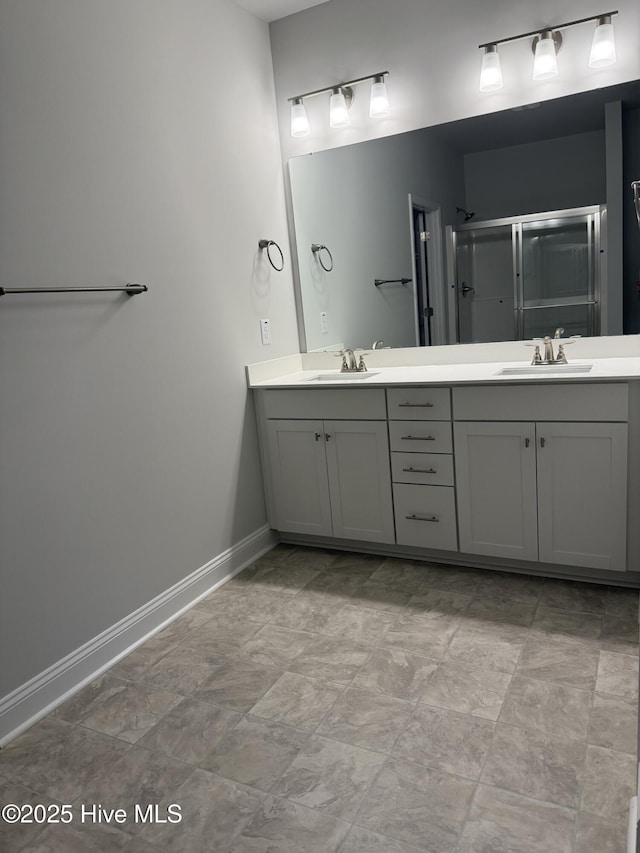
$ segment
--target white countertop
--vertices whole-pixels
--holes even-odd
[[[631,357],[580,359],[570,360],[570,364],[557,367],[533,366],[526,361],[435,364],[383,367],[371,366],[366,374],[341,375],[337,369],[305,369],[261,379],[252,375],[250,367],[247,372],[249,388],[334,388],[339,387],[358,388],[397,385],[444,385],[483,383],[500,384],[526,383],[620,381],[640,378],[640,357]],[[511,374],[500,374],[506,368],[524,369],[527,373]],[[574,369],[587,365],[592,365],[590,372],[580,372]],[[315,379],[321,374],[322,380]],[[323,377],[334,376],[331,380]]]

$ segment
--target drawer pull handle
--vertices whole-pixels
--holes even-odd
[[[431,517],[424,516],[420,516],[416,514],[406,515],[406,520],[412,520],[430,522],[439,522],[440,519],[436,516],[429,516]]]
[[[401,440],[427,441],[434,441],[436,440],[434,436],[422,436],[404,435],[406,436],[401,436]]]
[[[409,402],[399,403],[397,407],[421,407],[430,408],[434,407],[434,404],[430,402],[413,402],[407,401]]]
[[[412,467],[406,467],[401,470],[404,472],[410,473],[433,474],[437,473],[436,469],[431,468],[429,469],[420,469]]]

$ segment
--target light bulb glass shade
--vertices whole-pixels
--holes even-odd
[[[558,68],[555,42],[551,31],[544,31],[540,36],[535,48],[535,52],[533,70],[533,80],[549,79],[558,75]]]
[[[369,111],[369,117],[374,118],[384,117],[390,115],[390,107],[386,84],[382,75],[374,78],[371,87]]]
[[[614,64],[616,61],[616,52],[614,31],[610,16],[604,16],[598,19],[598,23],[594,32],[589,60],[589,67],[602,67]]]
[[[331,128],[340,128],[349,125],[350,121],[348,113],[348,109],[344,93],[341,89],[337,88],[332,91],[330,102],[330,114],[329,123]]]
[[[296,138],[308,136],[311,131],[305,107],[301,99],[295,99],[291,107],[291,136]]]
[[[482,60],[479,87],[480,91],[487,92],[496,91],[503,88],[503,78],[499,54],[495,45],[489,45],[485,50]]]

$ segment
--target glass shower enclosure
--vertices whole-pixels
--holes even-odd
[[[455,317],[455,333],[458,343],[468,343],[526,339],[552,335],[557,328],[564,329],[563,337],[574,335],[591,336],[600,334],[600,298],[606,266],[603,261],[606,207],[592,206],[466,224],[448,228],[448,257],[453,269],[451,289],[456,295],[450,306]]]

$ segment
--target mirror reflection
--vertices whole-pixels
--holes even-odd
[[[370,348],[375,340],[392,347],[531,338],[563,328],[565,334],[619,334],[640,332],[640,307],[635,282],[640,276],[640,241],[630,184],[640,177],[640,83],[635,82],[294,158],[288,162],[297,260],[297,285],[301,323],[301,349],[310,351],[344,346]],[[332,265],[319,262],[331,255]]]

